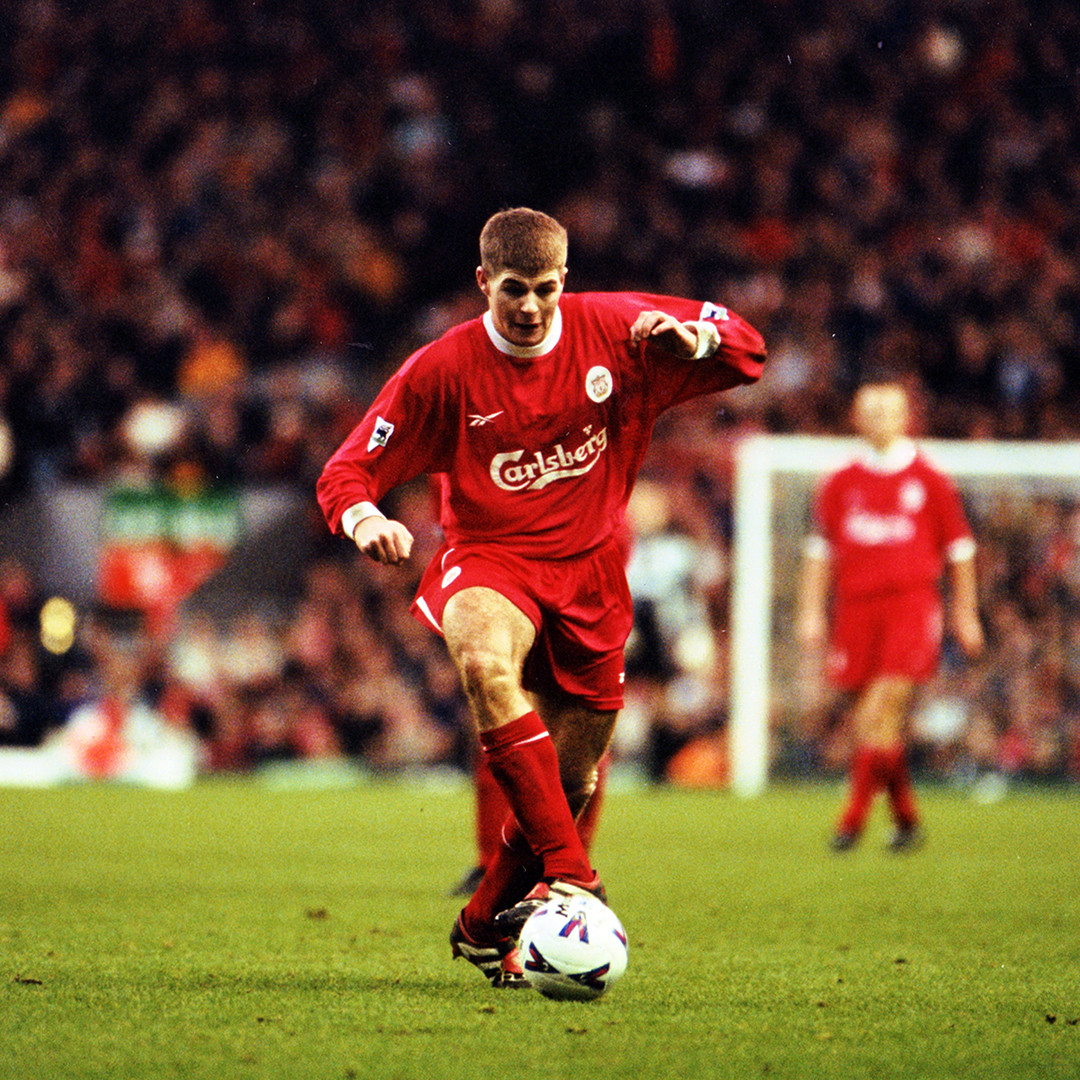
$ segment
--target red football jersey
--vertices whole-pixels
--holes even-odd
[[[955,484],[907,442],[886,460],[869,455],[856,459],[827,477],[816,492],[814,511],[816,533],[827,542],[832,560],[834,594],[840,597],[859,597],[936,585],[942,575],[946,558],[961,558],[974,552],[974,542]]]
[[[487,316],[465,322],[411,356],[380,392],[363,419],[328,462],[317,484],[318,499],[331,529],[339,532],[342,514],[354,504],[379,501],[389,490],[423,473],[440,474],[442,527],[450,545],[470,542],[499,543],[528,558],[560,558],[582,554],[602,544],[620,528],[625,507],[659,413],[679,402],[758,379],[765,354],[761,335],[736,314],[713,304],[639,293],[563,294],[549,340],[535,349],[500,348]],[[720,347],[712,356],[696,360],[679,359],[655,346],[630,344],[629,329],[641,311],[662,310],[681,320],[711,320],[720,334]]]

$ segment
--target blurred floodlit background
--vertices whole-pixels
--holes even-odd
[[[1070,0],[929,0],[925,3],[674,0],[259,1],[11,0],[0,9],[0,502],[0,730],[6,782],[43,783],[89,775],[176,786],[222,769],[261,775],[286,763],[315,763],[328,776],[408,770],[464,777],[472,750],[461,697],[438,640],[409,618],[406,604],[437,537],[427,487],[417,483],[387,504],[419,538],[409,570],[375,568],[325,533],[313,501],[313,479],[385,378],[411,350],[482,307],[472,276],[480,224],[497,208],[526,203],[555,213],[571,230],[569,289],[643,288],[728,303],[764,331],[772,359],[760,385],[678,411],[659,424],[635,512],[638,611],[615,765],[649,782],[724,784],[733,450],[748,433],[843,435],[848,394],[863,370],[885,364],[903,371],[918,404],[919,433],[940,438],[1057,441],[1080,437],[1080,12]],[[987,776],[1065,781],[1080,777],[1080,496],[1068,483],[1050,491],[1013,485],[974,501],[990,655],[974,670],[949,654],[923,711],[918,768],[961,784]],[[842,765],[845,742],[813,708],[813,686],[796,695],[778,686],[774,769],[798,776],[828,775]],[[797,539],[805,492],[780,492],[787,539]]]

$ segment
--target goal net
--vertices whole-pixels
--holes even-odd
[[[1023,739],[1029,753],[1056,756],[1058,765],[1080,746],[1080,717],[1073,715],[1080,692],[1080,443],[1045,443],[921,440],[922,450],[954,479],[960,489],[977,539],[980,594],[990,642],[987,655],[969,669],[961,695],[981,702],[990,740]],[[742,441],[736,451],[730,628],[731,669],[729,743],[732,790],[746,797],[761,793],[777,770],[791,764],[790,750],[805,740],[804,721],[823,692],[818,666],[807,662],[794,639],[793,626],[802,541],[807,531],[813,489],[819,478],[851,455],[857,444],[851,439],[808,436],[751,436]],[[934,716],[926,715],[923,722],[932,729]]]

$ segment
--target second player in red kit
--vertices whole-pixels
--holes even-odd
[[[814,502],[814,529],[806,541],[797,626],[802,643],[814,649],[828,642],[824,669],[831,682],[853,699],[851,714],[855,747],[849,767],[850,789],[832,844],[839,852],[853,847],[861,835],[876,793],[886,790],[895,827],[890,845],[895,851],[913,847],[920,841],[919,817],[906,763],[906,730],[916,689],[936,671],[945,624],[940,580],[946,576],[951,594],[950,627],[961,649],[974,656],[984,645],[976,598],[975,545],[955,484],[923,455],[906,433],[910,420],[909,400],[901,383],[887,380],[865,383],[855,395],[852,420],[865,445],[851,461],[821,481]]]

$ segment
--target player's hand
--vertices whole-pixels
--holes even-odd
[[[631,341],[635,346],[647,340],[674,355],[688,359],[693,357],[697,350],[698,340],[697,327],[689,326],[670,315],[660,311],[642,311],[631,327],[630,334]]]
[[[407,560],[411,552],[413,537],[407,528],[399,522],[374,515],[359,522],[354,530],[353,539],[360,551],[377,562],[387,565],[400,565]]]
[[[985,638],[981,623],[976,613],[962,612],[956,612],[952,620],[952,630],[957,642],[968,657],[973,659],[978,657],[982,652],[985,646]]]
[[[816,611],[802,611],[797,614],[794,627],[796,640],[801,647],[809,651],[816,651],[824,645],[827,635],[827,622],[824,615]]]

